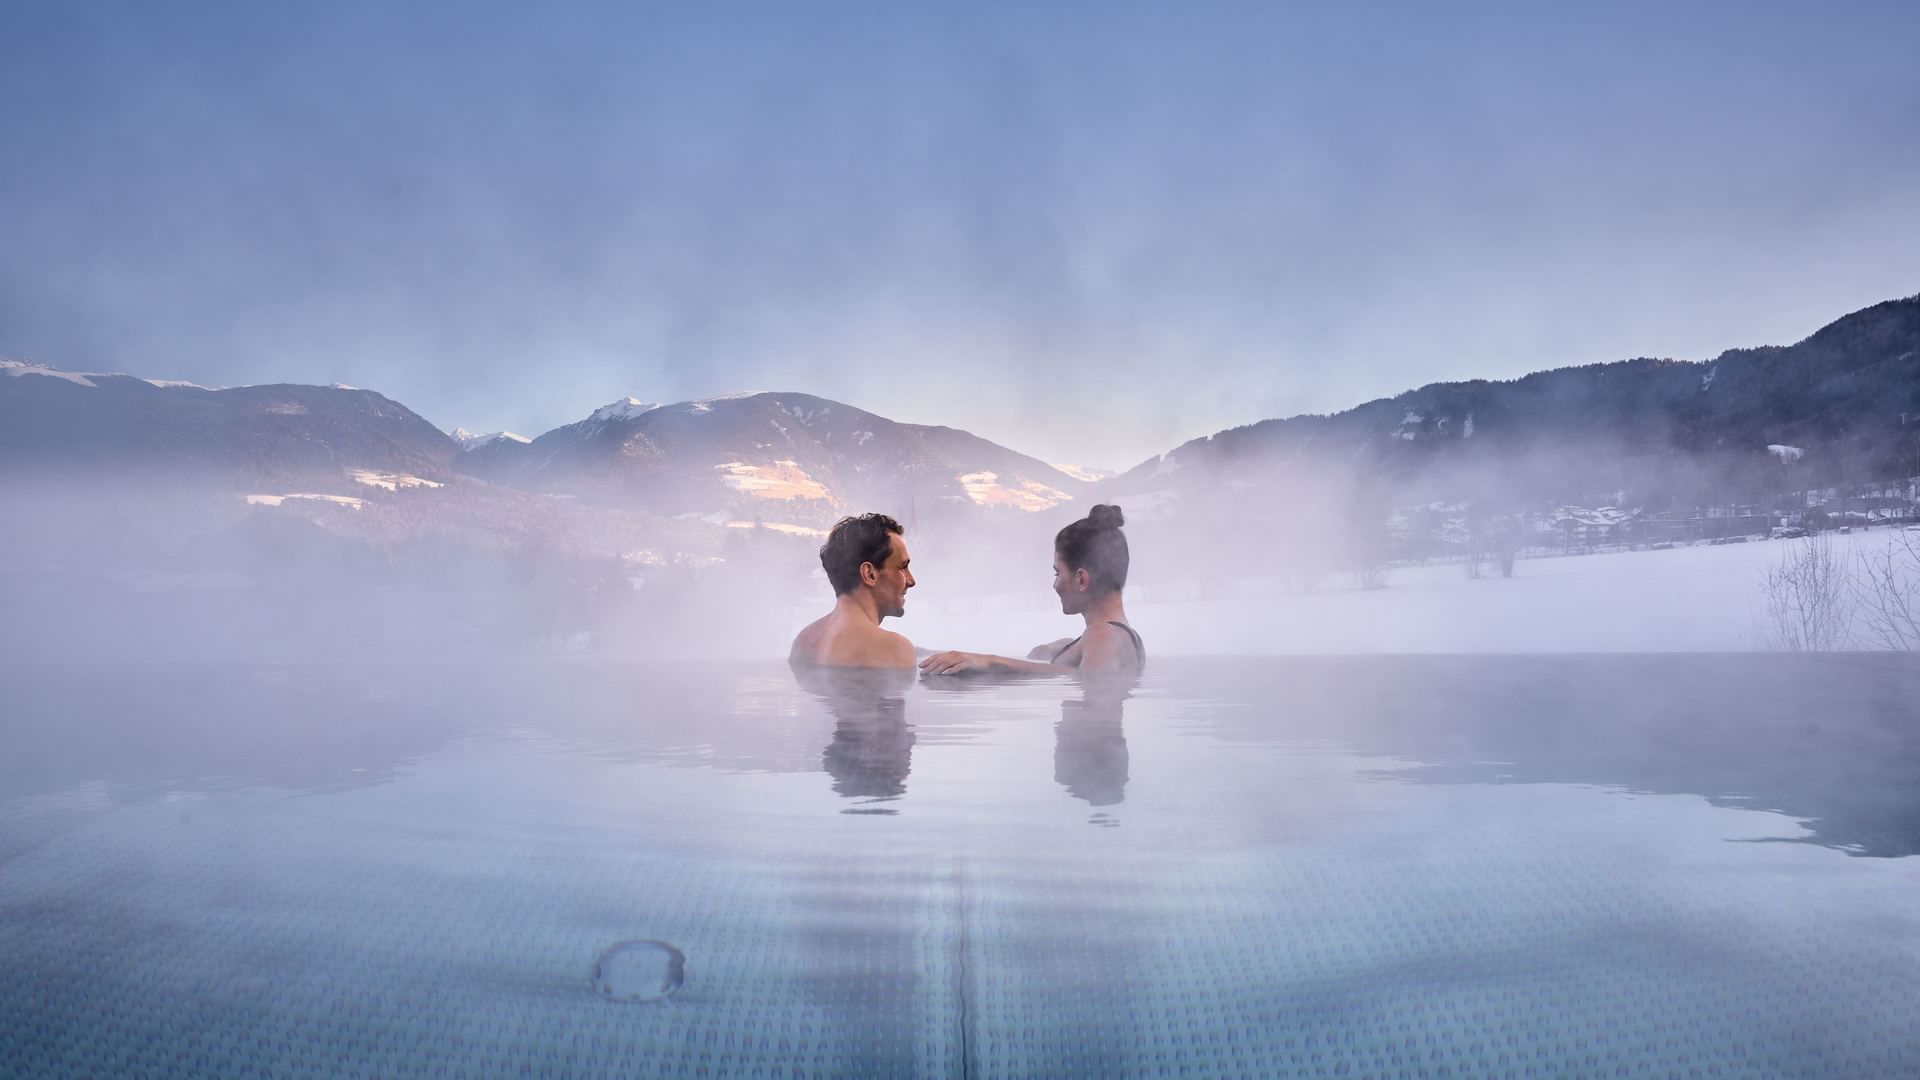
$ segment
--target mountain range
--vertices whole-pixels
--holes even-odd
[[[411,410],[375,392],[350,387],[283,384],[214,389],[180,381],[147,379],[119,374],[69,372],[16,360],[0,360],[0,461],[12,466],[57,471],[105,469],[117,474],[190,474],[260,483],[343,478],[353,469],[403,473],[441,482],[451,477],[459,445]]]
[[[1920,296],[1885,302],[1848,315],[1790,346],[1732,349],[1704,362],[1645,358],[1541,371],[1515,380],[1436,383],[1338,413],[1269,420],[1190,441],[1102,485],[1095,495],[1155,511],[1212,500],[1244,505],[1261,489],[1284,495],[1327,485],[1372,487],[1389,503],[1412,506],[1434,500],[1489,501],[1506,506],[1620,502],[1656,507],[1758,499],[1770,492],[1920,474]]]
[[[562,494],[669,514],[713,514],[729,520],[762,520],[816,529],[860,508],[887,507],[904,516],[948,518],[974,511],[1037,511],[1070,501],[1090,487],[1086,480],[958,429],[900,423],[839,402],[800,393],[751,393],[672,404],[644,403],[631,398],[596,409],[589,417],[524,442],[500,438],[464,452],[457,464],[461,471],[512,487]]]
[[[841,402],[797,392],[753,393],[665,404],[626,398],[537,437],[443,432],[399,402],[363,389],[284,384],[216,389],[118,374],[69,372],[18,360],[0,361],[0,462],[17,471],[201,476],[225,491],[276,496],[290,489],[337,494],[473,483],[630,511],[814,533],[844,513],[880,508],[917,521],[973,521],[1013,515],[1076,516],[1091,500],[1120,501],[1137,517],[1208,507],[1207,518],[1235,513],[1261,491],[1284,499],[1359,485],[1388,505],[1436,499],[1494,499],[1508,503],[1634,498],[1649,503],[1737,497],[1783,485],[1920,474],[1920,302],[1920,296],[1881,303],[1841,318],[1795,345],[1731,350],[1705,362],[1646,358],[1544,371],[1513,380],[1436,383],[1335,414],[1269,420],[1195,439],[1109,479],[1053,465],[954,428],[900,423]]]

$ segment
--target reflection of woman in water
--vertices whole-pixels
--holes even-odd
[[[1121,508],[1105,504],[1093,507],[1088,516],[1061,529],[1055,540],[1053,587],[1065,614],[1082,614],[1086,626],[1080,636],[1036,646],[1025,661],[986,654],[951,651],[928,656],[919,665],[927,675],[987,671],[1054,673],[1071,671],[1139,673],[1145,662],[1144,643],[1128,622],[1121,597],[1130,564]]]
[[[907,721],[904,692],[913,685],[913,674],[908,670],[865,668],[828,668],[796,663],[792,668],[802,687],[822,697],[836,723],[834,731],[822,754],[822,764],[833,780],[832,789],[845,798],[894,799],[905,793],[915,735]],[[854,813],[892,813],[888,811],[864,810]]]
[[[1062,701],[1062,717],[1056,727],[1054,778],[1069,794],[1098,808],[1122,803],[1130,765],[1122,718],[1122,704],[1128,696],[1129,684],[1107,681],[1087,682],[1081,699]]]

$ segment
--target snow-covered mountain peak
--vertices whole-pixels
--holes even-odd
[[[38,375],[61,379],[86,387],[97,386],[87,377],[87,373],[76,373],[57,370],[38,363],[8,359],[0,361],[0,371],[11,377],[27,375]]]
[[[213,389],[185,380],[143,378],[104,372],[73,372],[56,369],[41,363],[9,359],[0,359],[0,372],[8,376],[37,375],[60,379],[83,387],[98,388],[93,378],[134,378],[160,389],[180,388],[202,390]]]
[[[708,413],[716,403],[754,398],[763,395],[767,391],[744,391],[673,403],[644,402],[631,395],[596,409],[582,424],[599,425],[636,418],[644,414],[664,409],[685,413]]]
[[[610,403],[595,410],[589,417],[589,421],[602,423],[633,418],[661,407],[659,403],[643,402],[636,398],[629,396],[620,400]]]
[[[758,397],[768,393],[767,391],[750,390],[723,394],[701,399],[677,403],[670,407],[690,413],[710,413],[715,403],[742,400]]]
[[[509,431],[504,431],[482,434],[471,433],[460,427],[457,427],[448,433],[465,450],[473,450],[502,440],[524,444],[532,442],[529,438]]]

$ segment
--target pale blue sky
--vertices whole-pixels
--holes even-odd
[[[1700,359],[1728,346],[1792,342],[1844,312],[1920,288],[1920,4],[1153,5],[577,4],[46,4],[0,1],[0,355],[213,383],[341,381],[384,391],[441,425],[538,433],[624,394],[672,400],[753,388],[807,390],[909,421],[955,425],[1050,459],[1124,467],[1193,436],[1275,415],[1334,410],[1424,383],[1647,355]]]

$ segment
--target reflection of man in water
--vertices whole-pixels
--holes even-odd
[[[1054,777],[1070,794],[1098,808],[1122,803],[1128,778],[1129,754],[1122,722],[1122,704],[1129,696],[1131,680],[1095,679],[1085,682],[1081,700],[1062,701],[1062,719],[1057,723]]]
[[[822,756],[823,765],[833,779],[833,791],[849,798],[883,799],[899,797],[905,790],[915,736],[906,719],[904,692],[915,683],[912,670],[877,668],[834,668],[797,664],[792,666],[801,687],[820,696],[837,723]]]
[[[833,528],[820,551],[821,562],[837,597],[833,611],[800,631],[790,650],[791,663],[824,666],[872,668],[914,668],[915,654],[911,642],[903,635],[880,629],[883,618],[903,616],[906,592],[914,586],[901,525],[889,516],[871,513],[842,519]]]

